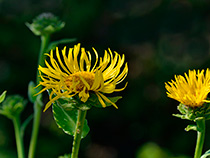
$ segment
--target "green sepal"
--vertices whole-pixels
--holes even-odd
[[[210,156],[210,150],[206,151],[201,157],[202,158],[208,158],[206,157]]]
[[[203,106],[199,107],[192,108],[181,103],[180,103],[178,107],[177,108],[181,114],[173,114],[173,116],[178,117],[182,119],[184,119],[196,122],[197,119],[201,118],[205,118],[205,120],[206,120],[210,119],[210,104],[204,103]]]
[[[4,100],[6,96],[6,92],[8,91],[4,91],[0,96],[0,102],[1,104]]]
[[[189,131],[192,130],[197,131],[198,129],[196,125],[188,125],[185,129],[185,131]]]
[[[173,114],[171,115],[179,118],[184,119],[185,119],[189,120],[187,116],[179,114]]]
[[[208,103],[206,103],[205,114],[205,116],[204,116],[206,120],[209,120],[210,118],[210,104]]]
[[[196,125],[189,125],[184,129],[187,131],[192,130],[200,132],[203,132],[204,128],[205,129],[203,121],[205,121],[205,118],[203,117],[199,117],[194,120],[196,123]]]
[[[57,157],[60,158],[71,158],[71,154],[66,154],[62,156]]]
[[[50,52],[48,51],[53,50],[60,44],[64,44],[74,42],[76,41],[76,38],[67,39],[69,38],[65,39],[63,39],[56,41],[51,42],[48,47],[46,52]]]
[[[60,102],[56,101],[53,105],[53,112],[54,118],[59,128],[63,128],[62,129],[65,133],[73,136],[75,132],[76,127],[77,117],[78,113],[76,109],[74,110],[65,110],[62,106]],[[87,120],[85,120],[83,129],[82,134],[82,138],[84,138],[88,133],[90,129],[89,128],[87,122]]]

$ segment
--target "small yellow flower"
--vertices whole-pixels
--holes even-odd
[[[116,104],[109,100],[103,93],[110,93],[124,90],[127,84],[121,89],[116,89],[116,85],[123,81],[127,75],[128,71],[127,62],[122,71],[121,69],[125,61],[124,55],[120,56],[117,52],[112,53],[109,48],[107,52],[105,49],[104,57],[97,58],[99,57],[95,49],[93,48],[95,55],[95,62],[93,66],[91,66],[91,55],[89,51],[86,52],[84,47],[80,49],[80,44],[74,45],[74,48],[70,48],[67,54],[66,47],[62,50],[62,55],[59,54],[58,48],[56,48],[56,54],[57,60],[53,55],[53,51],[51,50],[50,54],[47,54],[50,60],[50,64],[45,60],[46,67],[39,66],[38,68],[42,81],[38,84],[44,87],[38,94],[39,94],[46,90],[51,89],[51,92],[49,97],[50,101],[46,105],[44,111],[48,109],[54,101],[62,97],[70,98],[77,94],[82,102],[86,102],[89,97],[89,92],[93,92],[97,95],[98,99],[103,107],[107,107],[106,106],[104,101],[110,103],[117,108]]]
[[[171,82],[165,83],[165,88],[166,88],[168,92],[166,92],[168,97],[169,97],[176,100],[185,105],[193,108],[194,107],[199,107],[203,105],[203,103],[208,102],[210,102],[209,100],[206,100],[207,96],[210,91],[210,71],[208,68],[205,73],[204,75],[204,70],[199,71],[199,69],[196,73],[196,70],[189,70],[189,74],[187,75],[185,72],[184,76],[179,75],[175,75],[175,81],[171,80]]]

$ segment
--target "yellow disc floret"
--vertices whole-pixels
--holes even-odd
[[[67,86],[67,87],[71,88],[73,92],[79,92],[83,90],[86,84],[88,84],[91,88],[92,86],[95,78],[95,74],[91,72],[76,72],[78,73],[70,74],[70,75],[66,77],[65,83]]]

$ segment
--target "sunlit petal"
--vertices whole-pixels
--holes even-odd
[[[203,70],[198,70],[196,73],[196,70],[189,70],[188,73],[184,73],[184,76],[179,75],[175,75],[175,81],[171,80],[171,82],[169,82],[165,83],[165,87],[167,91],[167,96],[178,101],[187,106],[192,107],[198,107],[202,106],[205,102],[210,102],[210,101],[206,100],[208,93],[209,95],[210,89],[210,70],[208,69],[207,68],[206,72]]]
[[[50,58],[49,62],[45,61],[46,67],[39,66],[38,68],[41,80],[38,86],[42,86],[43,88],[38,94],[42,93],[46,90],[50,90],[49,102],[46,105],[44,111],[46,111],[58,98],[65,97],[69,98],[78,95],[81,101],[85,103],[91,95],[88,93],[95,93],[97,96],[99,102],[101,103],[102,107],[106,107],[107,103],[111,104],[115,107],[118,108],[116,104],[111,101],[105,94],[116,92],[124,90],[128,83],[122,88],[116,89],[116,85],[123,81],[127,75],[128,71],[127,63],[124,64],[125,59],[124,55],[120,56],[117,52],[114,52],[114,56],[110,49],[104,51],[104,56],[99,58],[97,51],[93,48],[95,55],[95,63],[91,69],[91,61],[92,59],[90,51],[85,51],[85,48],[80,48],[80,43],[71,48],[67,51],[65,46],[60,55],[58,48],[56,48],[56,59],[54,56],[52,51],[46,55]],[[201,74],[201,81],[205,79]],[[172,81],[167,87],[173,85]],[[171,91],[169,89],[169,94]]]

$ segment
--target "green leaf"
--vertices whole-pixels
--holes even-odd
[[[47,50],[49,51],[53,49],[53,50],[60,44],[64,44],[74,42],[76,41],[76,38],[72,38],[70,39],[63,39],[56,41],[50,43]]]
[[[23,123],[21,126],[21,131],[20,129],[21,133],[22,139],[24,137],[24,133],[27,126],[33,118],[33,117],[32,113]]]
[[[77,106],[78,103],[77,102],[73,97],[69,98],[62,97],[57,100],[58,104],[62,106],[63,109],[67,111],[71,110],[75,110],[78,105]]]
[[[6,96],[6,92],[8,91],[4,91],[0,96],[0,103],[3,102]]]
[[[206,157],[210,156],[210,150],[206,151],[201,157],[202,158],[208,158]]]
[[[76,127],[77,117],[78,113],[77,110],[64,110],[61,105],[60,106],[58,101],[56,101],[53,105],[53,112],[54,118],[59,128],[63,128],[62,129],[65,133],[73,136],[75,132]],[[87,120],[85,120],[83,129],[82,134],[82,138],[84,138],[88,133],[90,129],[89,128],[87,124]]]

